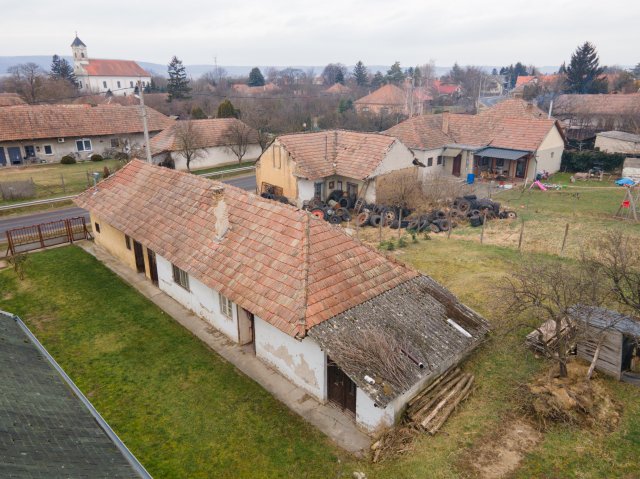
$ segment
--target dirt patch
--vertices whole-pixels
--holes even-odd
[[[525,454],[539,444],[543,437],[542,433],[522,419],[516,419],[505,426],[488,440],[482,442],[480,448],[473,451],[473,459],[468,459],[471,467],[478,477],[485,479],[498,479],[506,476],[517,469]]]
[[[28,322],[33,325],[35,329],[40,330],[46,328],[48,324],[53,322],[57,319],[54,315],[42,314],[35,316],[31,316],[28,318]]]

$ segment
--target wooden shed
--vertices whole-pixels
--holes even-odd
[[[583,326],[579,328],[580,332],[576,340],[577,352],[578,356],[590,362],[592,361],[596,350],[600,343],[600,350],[596,364],[597,369],[618,379],[640,384],[640,374],[633,371],[634,367],[640,360],[640,321],[611,310],[594,307],[576,306],[572,312],[572,318]]]

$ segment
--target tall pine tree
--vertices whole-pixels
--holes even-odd
[[[360,86],[366,86],[368,82],[368,72],[366,67],[362,61],[358,61],[355,66],[353,72],[354,77],[357,85]]]
[[[566,68],[567,79],[566,84],[568,93],[586,94],[607,92],[607,80],[602,75],[605,69],[599,65],[599,60],[597,52],[594,46],[590,42],[586,42],[578,47],[571,57],[570,63]]]
[[[258,67],[254,67],[250,72],[249,76],[248,85],[249,87],[264,86],[265,84],[265,80],[263,76],[263,75]]]
[[[51,67],[49,76],[53,79],[58,80],[65,80],[72,84],[73,86],[77,86],[77,81],[74,73],[73,68],[67,60],[58,56],[53,54]]]
[[[400,62],[396,61],[390,68],[387,72],[386,79],[389,83],[393,83],[397,85],[401,84],[405,78],[405,74],[402,70],[400,66]]]
[[[190,98],[189,93],[191,89],[189,86],[189,80],[186,74],[186,70],[181,60],[174,56],[168,66],[168,74],[169,76],[167,85],[168,99],[169,102],[175,99],[186,99]]]
[[[371,86],[375,88],[379,88],[380,87],[386,83],[385,77],[383,75],[380,71],[377,71],[374,75],[372,79]]]

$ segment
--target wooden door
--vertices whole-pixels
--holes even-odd
[[[142,245],[138,242],[133,240],[136,268],[139,273],[145,273],[145,265],[143,249]]]
[[[459,154],[453,159],[452,174],[455,176],[459,177],[461,174],[461,164],[462,156],[463,155]]]
[[[524,179],[526,176],[526,174],[528,158],[523,158],[525,159],[521,159],[517,160],[516,164],[516,168],[515,175],[517,178]]]
[[[150,274],[151,279],[154,285],[158,286],[158,275],[156,257],[155,252],[147,248],[147,252]]]
[[[328,399],[342,409],[350,411],[355,414],[356,408],[356,384],[338,367],[339,366],[328,357],[327,370],[328,392]]]

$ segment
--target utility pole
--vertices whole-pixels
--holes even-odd
[[[139,96],[143,123],[144,135],[146,155],[146,159],[149,164],[152,164],[152,161],[150,149],[150,143],[147,117],[147,113],[144,102],[144,95],[142,82],[139,80],[137,84],[139,92]]]

